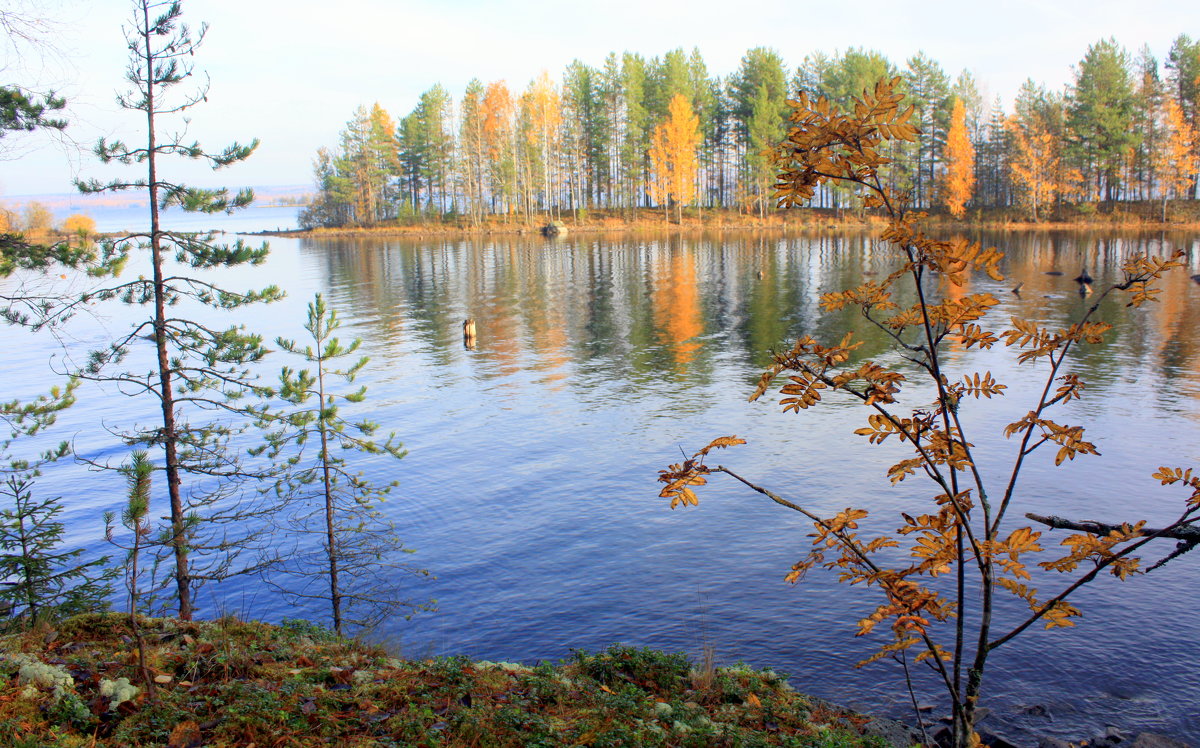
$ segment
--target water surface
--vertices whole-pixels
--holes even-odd
[[[698,654],[709,643],[724,663],[741,660],[786,671],[797,688],[856,706],[904,715],[907,699],[897,665],[853,669],[882,639],[854,638],[855,622],[878,602],[869,591],[841,586],[826,572],[789,587],[782,578],[805,551],[808,524],[729,480],[715,480],[696,509],[669,511],[654,482],[658,470],[720,435],[737,434],[750,442],[719,460],[817,512],[832,513],[850,505],[871,507],[881,530],[895,529],[897,512],[918,510],[930,492],[914,479],[891,488],[884,470],[903,453],[853,436],[866,414],[838,398],[798,415],[782,414],[772,398],[745,402],[770,353],[802,332],[832,340],[848,327],[865,335],[864,355],[904,367],[879,333],[854,314],[825,315],[818,296],[888,272],[892,258],[866,235],[792,236],[751,232],[711,236],[571,237],[556,242],[526,237],[449,240],[276,239],[268,265],[220,278],[236,287],[274,281],[290,291],[286,301],[245,313],[241,319],[269,337],[300,335],[304,305],[321,290],[372,359],[363,379],[370,389],[363,411],[400,437],[410,453],[403,461],[369,458],[359,464],[375,480],[401,482],[384,509],[434,580],[410,580],[413,599],[438,598],[439,612],[389,621],[376,633],[412,656],[449,653],[521,661],[558,658],[618,641]],[[1109,303],[1098,314],[1116,326],[1107,345],[1085,347],[1071,367],[1090,383],[1086,398],[1061,411],[1061,421],[1086,424],[1103,457],[1082,458],[1055,469],[1049,452],[1033,461],[1022,484],[1021,509],[1090,519],[1170,521],[1184,497],[1149,478],[1159,464],[1200,465],[1200,287],[1187,278],[1199,271],[1195,236],[1048,234],[984,235],[1008,252],[1005,282],[981,281],[953,293],[989,291],[1001,298],[998,320],[1017,312],[1049,324],[1067,324],[1084,306],[1070,279],[1086,266],[1100,285],[1117,278],[1119,259],[1133,252],[1188,248],[1189,268],[1166,281],[1161,303],[1140,311]],[[1194,613],[1194,559],[1187,556],[1168,568],[1122,585],[1105,578],[1078,597],[1085,616],[1073,631],[1031,631],[993,656],[987,684],[995,718],[1012,726],[1079,739],[1110,723],[1200,741],[1200,678],[1189,656],[1200,633]],[[1001,480],[1014,448],[998,431],[1026,409],[1042,375],[1004,350],[951,354],[958,371],[988,370],[1010,386],[1006,397],[971,405],[968,424],[990,480]],[[152,417],[150,409],[113,391],[88,388],[54,431],[92,459],[121,456],[124,450],[104,428]],[[67,464],[50,467],[41,489],[67,495],[70,540],[99,549],[99,514],[121,504],[121,479]],[[29,396],[45,386],[47,362],[68,366],[51,340],[5,329],[4,378],[12,395]],[[204,613],[228,611],[274,620],[298,615],[321,619],[323,610],[291,608],[254,581],[211,589]],[[130,312],[115,307],[64,330],[73,356],[124,328]],[[478,322],[478,344],[464,348],[460,323],[469,316]],[[920,680],[921,699],[941,703],[933,682]]]

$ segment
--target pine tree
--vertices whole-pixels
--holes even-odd
[[[951,110],[950,81],[940,65],[922,51],[907,61],[904,77],[908,87],[909,100],[915,107],[914,122],[919,130],[913,169],[913,205],[917,207],[927,207],[933,204],[939,158],[945,150]]]
[[[251,518],[256,510],[240,501],[241,481],[252,477],[226,445],[245,415],[239,400],[260,391],[247,369],[266,353],[260,338],[235,325],[223,330],[167,310],[184,300],[221,311],[233,311],[254,303],[275,301],[284,295],[276,286],[239,292],[223,289],[189,272],[263,263],[268,247],[252,248],[240,240],[232,245],[213,244],[212,236],[165,231],[159,219],[162,208],[173,205],[208,214],[246,207],[254,197],[248,189],[231,196],[226,189],[200,189],[167,180],[159,171],[165,157],[178,156],[207,161],[215,170],[249,158],[257,144],[232,144],[216,154],[174,137],[159,138],[164,114],[183,112],[205,99],[206,89],[172,99],[176,86],[192,76],[191,59],[208,29],[203,25],[195,36],[181,20],[181,3],[134,0],[132,21],[125,34],[131,58],[127,78],[133,89],[118,98],[123,107],[140,113],[148,127],[141,147],[101,138],[94,151],[102,163],[141,164],[147,169],[144,180],[77,183],[85,193],[139,189],[148,190],[149,224],[147,231],[106,241],[110,251],[127,252],[132,245],[149,251],[150,275],[100,289],[80,301],[118,301],[136,307],[148,307],[148,315],[104,349],[93,352],[81,378],[118,383],[123,391],[155,402],[159,415],[156,425],[130,428],[120,434],[126,444],[162,450],[167,492],[169,524],[162,544],[171,555],[171,575],[180,619],[190,620],[195,613],[194,591],[199,584],[253,569],[255,564],[241,564],[236,557],[255,539]],[[136,345],[150,342],[156,362],[150,371],[113,371]],[[203,420],[209,412],[221,415],[221,420]]]
[[[730,95],[733,102],[733,113],[744,154],[744,183],[758,208],[760,216],[765,215],[768,206],[770,186],[773,182],[773,166],[767,153],[781,141],[786,131],[787,105],[787,83],[782,60],[775,50],[760,47],[748,50],[741,60],[740,68],[730,81]]]
[[[602,186],[608,182],[609,160],[605,145],[608,139],[609,122],[604,104],[602,75],[596,70],[575,59],[567,68],[563,82],[563,106],[565,110],[564,120],[569,137],[569,151],[573,167],[568,173],[575,179],[576,197],[571,201],[575,207],[592,207],[598,204]]]
[[[145,450],[135,450],[131,456],[130,462],[120,469],[125,473],[128,485],[127,502],[120,516],[121,524],[130,532],[131,536],[127,546],[115,539],[115,512],[106,511],[104,515],[106,541],[127,552],[123,567],[128,600],[127,619],[131,630],[134,634],[137,646],[139,674],[150,698],[155,699],[155,683],[146,661],[146,646],[139,616],[144,605],[142,581],[143,550],[153,543],[151,523],[148,518],[151,495],[151,481],[154,468]]]
[[[314,368],[297,371],[285,366],[280,375],[280,398],[292,408],[286,411],[259,411],[259,424],[268,429],[265,445],[253,451],[283,462],[284,468],[275,485],[275,494],[290,510],[285,530],[300,537],[300,549],[276,570],[291,582],[274,584],[290,598],[320,600],[328,604],[334,630],[342,634],[346,626],[370,626],[398,609],[421,610],[430,606],[409,601],[399,593],[397,571],[426,577],[429,572],[399,562],[397,554],[410,553],[395,536],[395,526],[378,512],[378,505],[397,483],[376,487],[360,473],[351,472],[346,456],[351,451],[400,459],[406,454],[393,432],[382,444],[371,439],[379,425],[366,420],[353,423],[340,416],[338,401],[355,404],[365,400],[366,387],[342,395],[335,392],[332,380],[340,379],[350,385],[369,360],[365,357],[353,358],[362,342],[357,339],[344,346],[334,334],[340,325],[336,312],[327,309],[320,294],[308,306],[305,329],[311,336],[311,344],[300,346],[295,341],[279,338],[276,342],[282,350],[298,356]],[[338,368],[339,359],[354,360],[348,367]]]
[[[1084,178],[1104,200],[1111,201],[1121,198],[1121,175],[1126,155],[1139,142],[1139,134],[1132,128],[1135,106],[1127,53],[1113,39],[1100,41],[1089,47],[1078,68],[1075,82],[1070,93],[1067,122],[1071,134],[1068,144],[1073,165],[1080,169]]]
[[[459,153],[457,160],[459,180],[459,189],[463,195],[468,213],[473,224],[477,226],[481,223],[485,207],[484,189],[485,184],[484,107],[484,88],[482,82],[473,78],[468,84],[463,96],[459,140]]]
[[[622,167],[622,206],[631,209],[641,205],[648,167],[649,138],[652,130],[652,122],[646,106],[646,64],[641,56],[626,52],[622,58],[620,85],[624,114],[623,123],[625,136],[620,151]]]

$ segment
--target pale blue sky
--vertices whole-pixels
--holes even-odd
[[[505,80],[517,91],[544,68],[557,78],[572,59],[599,66],[609,51],[635,51],[651,57],[677,47],[699,47],[712,73],[729,74],[749,47],[774,47],[793,70],[807,53],[861,46],[880,50],[898,65],[922,49],[952,75],[969,68],[990,95],[1001,95],[1007,103],[1027,76],[1056,89],[1071,81],[1072,69],[1092,42],[1112,36],[1133,54],[1145,43],[1161,60],[1179,33],[1200,37],[1200,3],[1175,0],[1143,0],[1139,2],[1010,0],[984,5],[961,2],[829,2],[760,0],[750,3],[703,0],[611,0],[596,3],[562,0],[184,0],[185,21],[210,23],[210,34],[195,61],[212,79],[209,101],[193,110],[188,133],[214,149],[230,140],[262,139],[260,150],[249,162],[215,175],[185,167],[182,178],[204,185],[307,184],[311,179],[311,159],[319,145],[332,145],[356,106],[378,101],[397,118],[409,112],[421,92],[439,81],[458,97],[469,79]],[[6,51],[0,69],[4,81],[57,89],[69,97],[70,138],[86,150],[100,134],[140,138],[140,120],[115,108],[114,93],[122,84],[126,58],[120,27],[131,15],[126,0],[4,0],[8,6],[57,20],[56,55]],[[67,192],[74,176],[112,176],[112,170],[97,166],[87,152],[42,135],[5,137],[0,172],[0,202],[15,195]]]

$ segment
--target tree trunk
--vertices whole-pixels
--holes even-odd
[[[338,554],[336,542],[332,478],[328,443],[329,439],[325,416],[321,414],[318,418],[321,447],[321,462],[324,498],[327,561],[329,569],[330,596],[334,629],[341,636],[343,623],[341,609],[341,598],[338,574]],[[317,372],[318,380],[318,394],[323,414],[326,403],[324,384],[323,351],[318,350]]]
[[[147,151],[154,297],[155,311],[154,328],[163,428],[160,436],[164,447],[170,511],[171,535],[170,543],[174,557],[176,589],[179,600],[178,616],[182,620],[192,620],[194,613],[191,594],[186,521],[182,499],[178,452],[178,436],[174,410],[172,371],[167,349],[165,308],[166,302],[157,181],[154,86],[155,77],[151,44],[148,5],[142,4],[146,70],[146,111],[148,131]]]

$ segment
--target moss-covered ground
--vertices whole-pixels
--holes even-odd
[[[227,619],[205,622],[147,619],[141,625],[148,673],[139,672],[136,639],[125,616],[96,613],[0,638],[0,745],[18,748],[49,746],[314,746],[882,746],[882,740],[862,736],[863,718],[811,700],[791,690],[778,673],[741,667],[700,669],[682,655],[618,646],[593,654],[579,652],[565,661],[534,666],[443,658],[416,661],[396,658],[380,647],[341,638],[302,621],[275,625]]]

